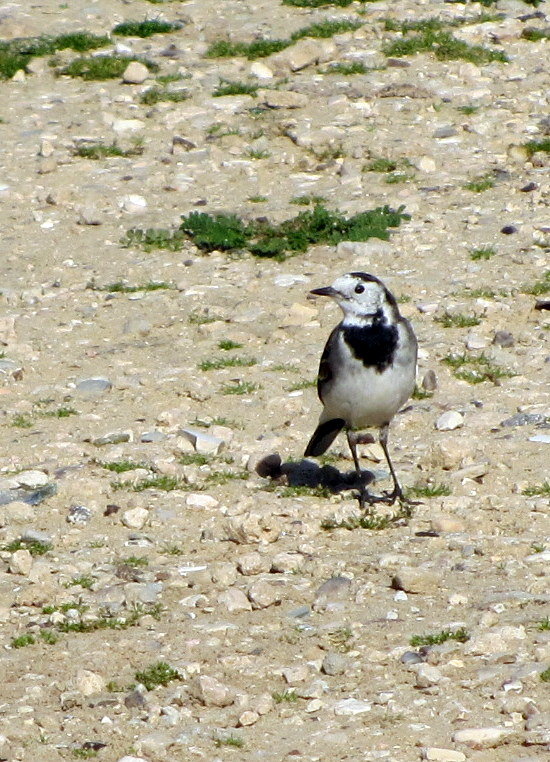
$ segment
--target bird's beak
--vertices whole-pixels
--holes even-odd
[[[311,290],[310,294],[323,296],[336,297],[339,293],[331,286],[327,286],[329,287],[324,287]]]

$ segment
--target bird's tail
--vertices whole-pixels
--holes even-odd
[[[317,427],[306,448],[304,455],[305,457],[312,456],[317,456],[323,454],[330,446],[338,434],[345,425],[345,421],[340,418],[336,418],[320,423]]]

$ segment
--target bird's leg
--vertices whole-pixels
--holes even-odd
[[[390,458],[387,442],[388,440],[389,424],[385,424],[380,428],[379,437],[379,442],[384,452],[393,482],[393,491],[390,493],[386,493],[386,498],[389,503],[393,504],[397,498],[401,504],[402,503],[412,505],[419,504],[406,498],[400,485],[397,476]]]
[[[362,436],[348,429],[346,432],[348,442],[352,456],[359,484],[359,498],[360,508],[364,509],[367,503],[370,506],[377,502],[387,502],[387,497],[379,497],[371,494],[363,482],[363,477],[357,453],[357,443],[363,440]]]

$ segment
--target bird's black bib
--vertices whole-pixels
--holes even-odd
[[[398,331],[396,326],[390,325],[375,317],[372,324],[361,326],[342,326],[344,338],[355,358],[361,361],[366,368],[374,368],[380,373],[391,365],[398,342]]]

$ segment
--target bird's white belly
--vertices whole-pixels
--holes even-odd
[[[338,418],[344,419],[348,427],[357,429],[381,426],[388,423],[413,392],[415,380],[415,367],[398,365],[385,369],[381,374],[373,368],[366,368],[357,362],[355,370],[339,376],[323,396],[324,411],[321,417],[322,421]]]

